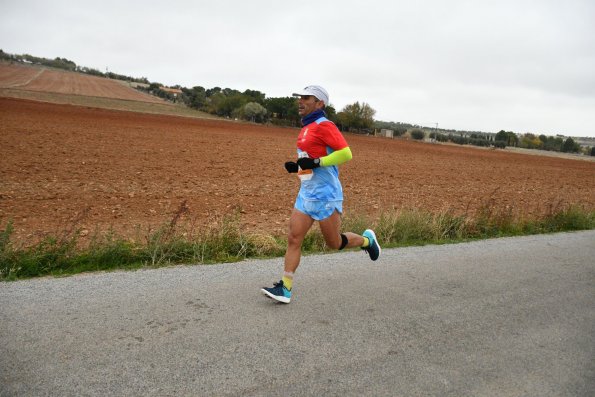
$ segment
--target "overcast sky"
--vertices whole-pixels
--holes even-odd
[[[352,1],[346,0],[286,2],[281,0],[137,1],[88,0],[69,1],[0,0],[0,48],[9,53],[34,55],[48,58],[65,57],[79,65],[147,79],[169,85],[215,87],[258,90],[270,97],[287,96],[308,84],[320,84],[329,91],[331,104],[338,110],[355,101],[366,102],[376,110],[376,119],[434,126],[437,122],[439,128],[496,132],[500,130],[595,137],[595,0],[484,0]]]

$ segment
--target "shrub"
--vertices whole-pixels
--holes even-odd
[[[572,153],[576,153],[580,150],[580,145],[575,142],[571,137],[568,137],[564,142],[561,151],[563,152]]]
[[[462,145],[468,144],[469,143],[469,139],[461,136],[451,135],[450,134],[449,139],[450,141],[457,144]]]
[[[411,137],[416,140],[422,140],[425,138],[425,134],[423,130],[417,129],[415,129],[411,131]]]

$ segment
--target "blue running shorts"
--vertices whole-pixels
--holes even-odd
[[[294,207],[299,211],[309,216],[315,220],[320,221],[325,219],[332,215],[335,210],[342,214],[342,200],[336,201],[315,201],[305,200],[298,194]]]

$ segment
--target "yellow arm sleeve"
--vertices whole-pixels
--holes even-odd
[[[336,151],[324,157],[320,158],[320,166],[337,166],[343,164],[352,159],[352,153],[349,147],[344,148]]]

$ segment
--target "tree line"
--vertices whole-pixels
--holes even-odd
[[[462,145],[472,145],[486,147],[493,147],[497,148],[514,147],[570,153],[581,153],[595,155],[595,148],[583,148],[570,137],[565,138],[558,136],[555,137],[542,135],[537,136],[531,133],[527,133],[519,135],[511,131],[500,130],[496,135],[481,133],[472,133],[468,136],[463,134],[447,134],[432,132],[429,135],[430,139],[440,142],[450,142]],[[411,131],[411,137],[414,139],[422,139],[426,136],[423,130],[416,128]]]
[[[80,66],[79,66],[74,62],[65,58],[58,57],[51,59],[29,55],[30,54],[9,54],[0,49],[0,60],[15,62],[32,64],[45,66],[74,72],[78,72],[101,77],[148,84],[149,82],[146,77],[138,78],[119,74],[107,71],[104,73],[96,69]]]
[[[299,126],[301,118],[298,113],[298,103],[294,97],[267,97],[263,92],[248,89],[242,92],[234,89],[217,87],[207,88],[200,86],[189,88],[177,85],[172,87],[182,91],[180,97],[176,98],[170,93],[164,91],[158,83],[152,83],[148,88],[138,87],[141,89],[170,100],[180,100],[188,107],[226,118],[241,119],[259,123],[269,122],[276,125],[289,126]],[[374,120],[375,110],[367,103],[356,102],[346,106],[339,112],[330,104],[326,104],[325,111],[327,117],[334,122],[343,131],[366,132],[374,128]]]
[[[537,149],[551,151],[570,153],[579,153],[581,150],[581,146],[570,137],[564,139],[563,137],[557,136],[556,137],[543,135],[544,134],[538,136],[531,133],[526,133],[519,136],[513,132],[501,130],[495,136],[496,141],[504,142],[508,146],[530,149]]]

